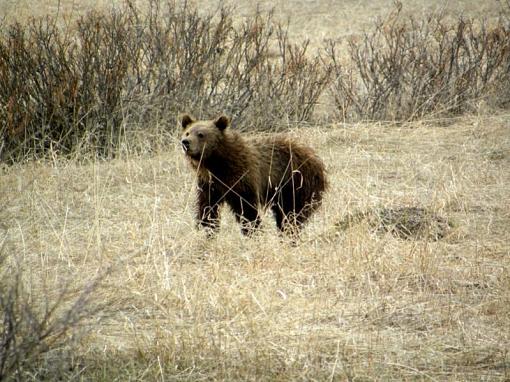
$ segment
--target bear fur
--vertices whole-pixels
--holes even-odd
[[[192,166],[197,172],[198,189],[197,206],[197,221],[200,226],[216,231],[219,225],[219,207],[225,203],[230,207],[241,226],[242,234],[250,235],[260,224],[259,208],[272,208],[278,229],[283,232],[296,233],[316,209],[320,206],[323,194],[328,186],[323,163],[311,149],[286,137],[276,136],[254,139],[245,139],[242,135],[231,128],[229,118],[223,115],[213,120],[197,120],[186,114],[180,118],[180,124],[183,129],[181,143],[184,151]]]

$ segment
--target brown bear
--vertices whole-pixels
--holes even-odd
[[[324,165],[312,150],[288,138],[277,136],[254,139],[245,139],[242,135],[231,128],[229,118],[223,115],[214,120],[197,120],[186,114],[179,119],[183,130],[181,142],[184,151],[192,166],[197,171],[198,185],[197,221],[200,226],[216,231],[219,224],[219,207],[225,203],[231,207],[244,235],[250,235],[260,224],[259,206],[265,208],[270,207],[274,214],[277,226],[282,232],[296,233],[316,209],[320,206],[323,194],[327,186]]]

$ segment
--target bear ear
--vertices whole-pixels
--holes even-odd
[[[230,120],[227,116],[223,115],[221,115],[216,119],[214,120],[214,124],[219,130],[223,130],[229,126],[230,124]]]
[[[184,129],[189,125],[194,122],[195,122],[194,118],[192,117],[188,114],[184,114],[180,116],[180,123],[182,128]]]

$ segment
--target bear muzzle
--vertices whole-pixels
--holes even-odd
[[[190,143],[188,139],[183,139],[181,142],[182,147],[185,153],[187,153],[189,151],[190,147]]]

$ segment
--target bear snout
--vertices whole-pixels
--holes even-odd
[[[189,151],[190,145],[190,141],[187,139],[183,139],[181,140],[181,144],[183,148],[183,149],[185,152]]]

